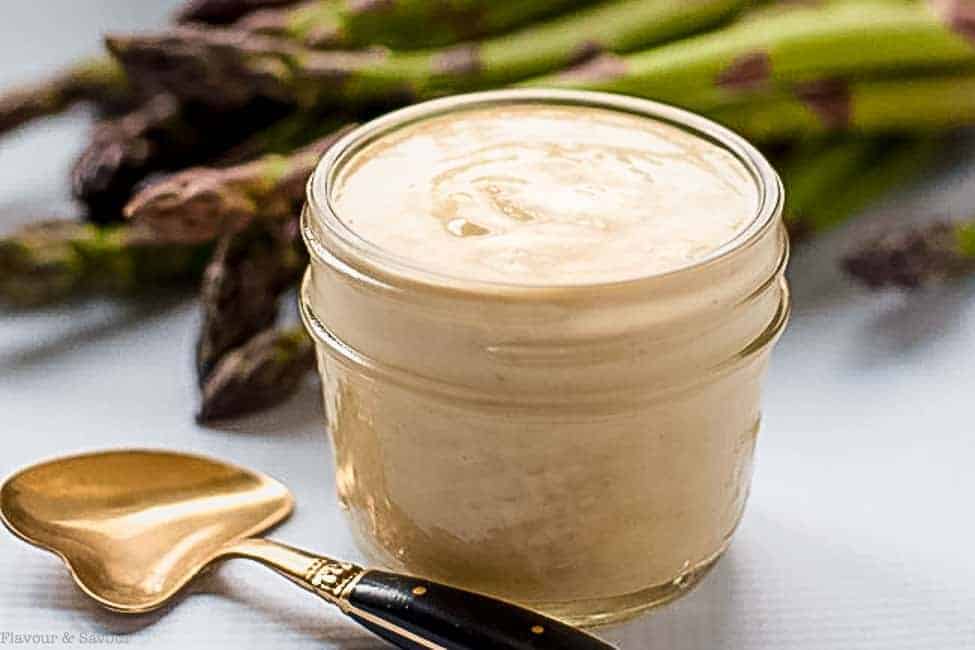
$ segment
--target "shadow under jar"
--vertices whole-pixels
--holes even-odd
[[[692,114],[653,102],[597,93],[519,90],[465,95],[429,102],[389,114],[354,131],[332,149],[311,179],[302,229],[313,259],[301,292],[302,316],[316,343],[341,499],[364,553],[381,565],[515,601],[579,625],[601,624],[625,618],[683,593],[709,569],[727,547],[745,506],[760,415],[760,393],[769,353],[788,317],[787,240],[781,220],[782,188],[773,170],[756,150],[730,131]]]

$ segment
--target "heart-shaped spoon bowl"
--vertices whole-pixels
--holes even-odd
[[[4,524],[23,540],[57,554],[66,563],[80,589],[109,609],[131,613],[149,611],[161,606],[205,566],[220,556],[223,547],[261,532],[285,519],[293,509],[293,498],[283,485],[265,475],[201,457],[146,450],[129,450],[76,456],[34,466],[10,477],[0,488],[0,510]]]

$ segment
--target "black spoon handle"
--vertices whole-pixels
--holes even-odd
[[[521,607],[496,599],[417,578],[369,569],[364,573],[344,595],[346,613],[371,631],[401,648],[416,650],[606,650],[614,647],[588,633]]]
[[[415,650],[613,650],[612,646],[585,632],[521,607],[489,597],[435,583],[419,578],[367,569],[268,540],[251,538],[238,541],[224,549],[223,557],[242,557],[257,561],[276,571],[298,585],[336,606],[365,627],[399,647]]]

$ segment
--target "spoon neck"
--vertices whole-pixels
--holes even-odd
[[[235,557],[253,560],[270,568],[302,588],[316,594],[328,602],[338,606],[344,611],[348,605],[348,595],[365,571],[362,567],[314,554],[270,540],[254,538],[238,541],[225,548],[221,554],[225,557]]]

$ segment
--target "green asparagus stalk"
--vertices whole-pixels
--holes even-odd
[[[215,252],[204,273],[201,291],[203,317],[198,340],[196,360],[199,380],[202,385],[222,356],[273,324],[277,316],[279,295],[286,289],[294,285],[307,262],[298,234],[296,219],[289,223],[277,224],[262,223],[239,233],[224,236],[218,243]]]
[[[234,22],[250,12],[270,7],[287,5],[295,2],[297,0],[187,0],[177,11],[174,17],[175,21],[180,23],[199,22],[213,24],[226,24]]]
[[[126,76],[118,64],[107,57],[82,61],[55,75],[39,82],[17,87],[0,94],[0,133],[11,131],[33,120],[62,112],[78,101],[93,101],[112,108],[123,103],[130,93]]]
[[[230,169],[202,169],[192,170],[151,187],[136,196],[127,208],[127,213],[136,223],[146,227],[163,241],[178,242],[206,241],[225,231],[234,231],[259,218],[278,219],[293,214],[302,197],[302,184],[312,169],[322,148],[313,148],[314,152],[302,151],[292,157],[271,157]],[[932,81],[869,82],[868,91],[878,86],[884,90],[885,101],[873,100],[875,111],[861,114],[854,110],[850,117],[854,127],[867,132],[892,130],[891,116],[901,115],[903,119],[896,127],[915,129],[938,120],[944,125],[975,121],[975,79],[962,83],[968,77],[937,79],[933,87],[939,91],[937,98],[925,100],[923,111],[918,109],[920,98],[902,85],[919,83],[931,87]],[[856,169],[860,156],[842,152],[833,152],[810,168],[823,167],[823,172],[805,172],[813,180],[805,181],[813,188],[821,187],[815,173],[826,179],[840,178]],[[757,119],[758,129],[750,129],[744,121],[753,108],[746,105],[732,118],[738,120],[736,126],[746,134],[755,138],[769,135],[760,129],[769,127]],[[795,217],[794,228],[819,229],[824,227],[825,216],[815,216],[818,212]],[[825,129],[823,122],[811,122],[794,129],[793,133],[814,133]],[[963,103],[951,103],[947,99],[961,93]],[[884,85],[892,82],[904,97]],[[813,197],[820,193],[818,188],[807,192]],[[858,92],[853,98],[872,96]],[[973,89],[966,95],[964,91],[966,87]],[[787,135],[787,130],[775,134]]]
[[[948,70],[975,65],[975,44],[964,32],[955,12],[939,11],[922,3],[865,1],[832,3],[819,6],[790,8],[774,12],[764,11],[725,28],[625,57],[606,56],[556,75],[528,81],[528,85],[589,89],[624,93],[677,103],[695,110],[708,110],[764,92],[773,87],[837,77],[861,76],[869,73],[935,69]]]
[[[157,287],[186,283],[198,278],[206,259],[206,248],[201,246],[162,245],[140,237],[130,228],[123,226],[101,226],[68,220],[52,220],[32,224],[0,239],[0,299],[12,305],[26,307],[51,303],[85,291],[125,293]]]
[[[884,145],[876,139],[842,137],[829,139],[808,141],[797,145],[779,169],[787,197],[785,221],[793,241],[804,238],[825,228],[828,222],[820,216],[822,203],[833,197],[843,188],[854,181],[856,176]]]
[[[888,142],[872,156],[850,182],[843,184],[838,192],[821,194],[819,207],[812,210],[813,217],[808,220],[817,233],[837,226],[894,190],[907,185],[935,162],[943,139],[938,135],[897,138]]]
[[[231,351],[221,359],[203,385],[201,406],[197,416],[199,422],[204,423],[243,415],[276,405],[291,396],[314,367],[315,357],[313,343],[301,327],[283,330],[269,329],[259,334],[242,346]]]
[[[259,11],[247,16],[234,26],[239,29],[284,37],[314,48],[352,49],[381,45],[400,50],[442,46],[504,32],[561,12],[576,8],[593,0],[454,0],[447,2],[432,2],[428,0],[365,0],[357,2],[345,2],[341,0],[312,0],[297,6]]]
[[[305,185],[319,159],[351,126],[347,127],[287,156],[271,155],[238,166],[223,168],[197,168],[188,170],[149,186],[134,197],[125,209],[125,214],[137,228],[151,232],[154,239],[171,243],[189,244],[210,241],[225,233],[240,231],[257,220],[286,221],[297,214],[304,199]]]
[[[599,51],[628,52],[713,26],[740,10],[745,0],[696,0],[689,4],[664,0],[612,0],[491,39],[432,50],[397,52],[380,49],[361,51],[313,51],[285,39],[255,36],[231,30],[183,28],[157,35],[108,38],[109,47],[131,74],[163,86],[182,96],[214,105],[238,105],[257,95],[295,103],[305,107],[404,102],[446,94],[500,86],[565,67]]]
[[[794,151],[790,159],[780,170],[786,188],[787,200],[786,223],[794,240],[825,231],[841,224],[893,189],[902,186],[934,161],[941,138],[920,136],[889,139],[866,139],[862,138],[831,140],[813,145],[813,150],[801,147]]]
[[[823,83],[798,89],[794,95],[778,94],[770,99],[752,102],[711,112],[710,116],[757,142],[814,135],[834,131],[847,131],[864,134],[937,131],[975,122],[975,74],[959,74],[922,77]]]
[[[864,244],[843,259],[843,266],[849,274],[871,288],[897,287],[911,289],[937,282],[975,273],[975,219],[953,222],[937,222],[923,226],[915,226],[904,230],[892,232]]]

